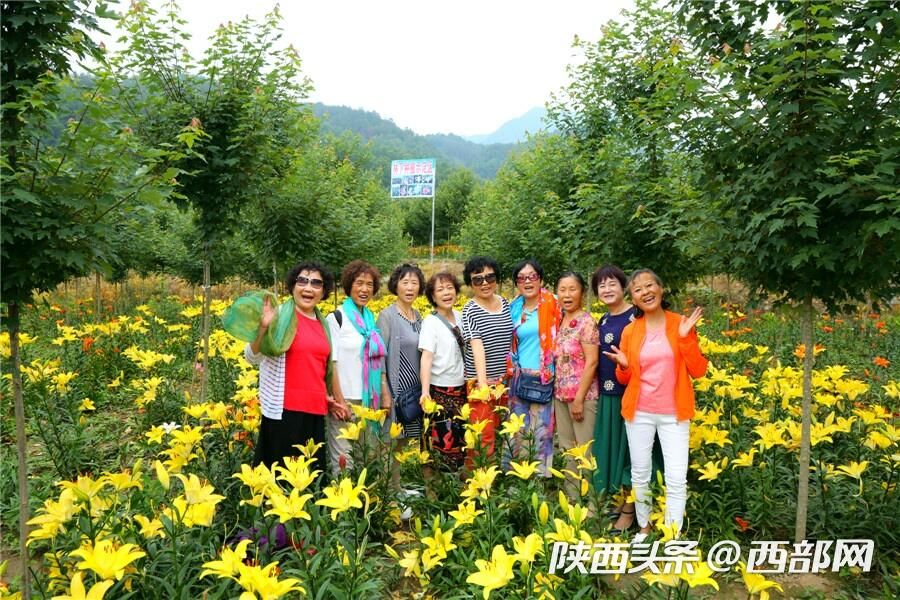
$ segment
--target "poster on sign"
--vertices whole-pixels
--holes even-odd
[[[433,198],[436,179],[435,159],[412,159],[410,160],[394,160],[391,164],[391,198]]]

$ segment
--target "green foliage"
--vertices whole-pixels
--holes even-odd
[[[886,295],[897,289],[900,255],[900,101],[897,97],[900,38],[897,2],[783,2],[720,4],[710,19],[708,2],[682,2],[679,11],[699,55],[708,54],[707,64],[679,85],[686,93],[684,110],[678,114],[677,125],[702,157],[709,193],[718,204],[732,239],[734,270],[756,288],[795,299],[817,298],[832,306],[843,301],[865,299],[867,294]],[[765,16],[779,20],[774,30],[759,26]]]
[[[160,203],[171,191],[171,182],[180,171],[169,165],[180,156],[170,151],[149,149],[119,117],[116,90],[110,77],[97,77],[86,88],[78,81],[47,73],[14,107],[23,123],[19,141],[4,140],[4,156],[9,156],[8,144],[17,147],[15,166],[7,161],[3,162],[2,253],[4,272],[2,285],[4,301],[26,301],[34,290],[49,290],[71,277],[103,268],[116,260],[117,250],[113,242],[113,224],[120,214],[135,207],[151,207]],[[49,125],[56,121],[60,101],[79,96],[83,101],[79,113],[70,115],[65,128],[56,140],[49,139]]]
[[[541,134],[532,139],[531,147],[513,156],[499,173],[496,181],[486,186],[485,194],[476,194],[470,202],[461,234],[463,244],[473,254],[483,254],[495,257],[506,273],[517,262],[528,257],[535,257],[544,267],[547,282],[554,282],[556,274],[566,269],[579,266],[578,260],[586,258],[572,254],[572,239],[577,235],[594,235],[593,231],[577,221],[579,212],[571,193],[575,185],[575,175],[573,168],[576,158],[574,146],[565,138],[557,135]]]
[[[459,242],[460,229],[470,201],[482,185],[471,171],[462,168],[449,170],[439,174],[435,190],[435,245],[452,244]],[[404,212],[404,229],[412,238],[413,243],[417,245],[429,245],[431,240],[431,224],[432,200],[427,198],[400,200],[399,204]]]

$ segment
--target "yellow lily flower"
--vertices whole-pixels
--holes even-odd
[[[544,543],[541,536],[535,533],[530,533],[527,537],[523,538],[519,536],[513,537],[513,546],[516,552],[515,559],[519,561],[523,564],[532,563],[537,555],[544,555]]]
[[[366,497],[366,506],[367,508],[370,500],[365,485],[365,479],[368,471],[364,468],[360,475],[356,487],[349,478],[343,478],[339,483],[331,485],[324,489],[325,498],[316,501],[316,505],[324,506],[332,509],[331,514],[332,520],[336,520],[338,514],[354,508],[363,508],[360,496]]]
[[[497,545],[493,548],[491,560],[477,559],[476,564],[478,571],[467,576],[466,582],[484,587],[483,594],[484,600],[488,599],[492,590],[499,589],[506,586],[513,579],[513,567],[516,561],[515,556],[508,555],[503,545]]]
[[[76,565],[79,570],[93,570],[101,579],[108,580],[112,579],[121,580],[127,567],[137,559],[144,557],[146,553],[142,551],[134,544],[126,544],[116,547],[111,539],[98,539],[95,545],[88,541],[76,550],[72,551],[69,555],[83,559]]]
[[[523,480],[526,480],[532,477],[540,463],[539,461],[534,461],[527,463],[523,461],[519,462],[511,461],[510,464],[511,469],[506,475],[518,477]]]
[[[449,516],[454,518],[456,526],[468,525],[474,522],[475,518],[479,515],[485,512],[477,509],[474,500],[465,500],[459,504],[457,510],[448,512]]]
[[[759,600],[769,600],[769,589],[776,589],[783,592],[782,586],[776,582],[768,580],[761,574],[748,572],[744,562],[740,562],[738,569],[742,576],[743,581],[747,590],[750,595],[759,594]]]
[[[283,494],[274,494],[270,496],[269,503],[272,508],[264,513],[264,516],[274,515],[278,516],[281,523],[286,523],[293,519],[300,519],[311,520],[310,514],[304,510],[306,503],[314,496],[311,494],[305,494],[301,496],[299,489],[294,488],[288,497]]]
[[[82,573],[76,572],[71,578],[69,594],[54,596],[52,600],[102,600],[108,589],[114,585],[114,581],[105,580],[94,584],[88,592],[83,584]]]
[[[505,421],[500,429],[500,433],[508,436],[512,436],[518,433],[525,425],[525,415],[510,414]]]

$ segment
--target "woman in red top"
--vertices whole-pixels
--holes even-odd
[[[300,451],[294,445],[304,445],[310,440],[321,445],[316,454],[316,467],[323,471],[325,467],[325,417],[330,408],[329,401],[331,396],[327,374],[331,348],[330,338],[322,316],[315,307],[333,287],[333,277],[327,269],[318,263],[306,262],[295,266],[286,277],[286,288],[291,291],[297,322],[296,332],[289,348],[284,354],[276,357],[263,356],[260,352],[262,339],[277,313],[267,297],[264,302],[257,338],[250,344],[245,354],[252,363],[260,365],[260,400],[263,414],[253,464],[263,463],[269,466],[289,456],[298,456]],[[340,408],[332,403],[331,410],[340,412]]]
[[[695,326],[703,313],[698,306],[689,317],[667,311],[661,279],[650,269],[640,269],[632,274],[628,286],[637,318],[623,330],[620,347],[614,346],[604,354],[617,363],[616,377],[626,387],[622,400],[622,415],[625,421],[631,460],[632,483],[636,499],[636,516],[641,529],[634,541],[642,541],[650,531],[649,519],[651,504],[649,485],[651,470],[651,453],[655,435],[659,436],[665,462],[666,502],[665,525],[675,524],[680,532],[687,496],[686,482],[689,448],[689,424],[694,412],[694,393],[691,379],[705,375],[708,362],[700,352]]]

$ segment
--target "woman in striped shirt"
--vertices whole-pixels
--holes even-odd
[[[473,291],[473,297],[463,306],[462,315],[468,342],[465,355],[465,375],[470,390],[505,381],[506,363],[510,348],[513,328],[508,301],[496,293],[500,276],[499,266],[494,259],[477,255],[466,262],[464,269],[464,281]],[[494,410],[495,404],[492,400],[481,401],[469,399],[470,419],[472,423],[488,421],[481,435],[481,442],[489,456],[493,453],[496,428],[499,424],[499,416]],[[506,404],[506,394],[496,402],[502,405]]]
[[[331,353],[330,336],[322,316],[315,305],[333,288],[333,277],[326,268],[316,262],[303,262],[291,269],[286,278],[286,288],[291,291],[297,322],[296,332],[289,348],[285,353],[275,357],[265,356],[260,351],[263,338],[278,312],[266,297],[256,339],[245,347],[245,357],[252,364],[260,366],[259,394],[262,416],[253,464],[263,463],[269,466],[287,457],[300,455],[295,445],[304,445],[310,440],[320,445],[315,455],[317,461],[315,466],[324,472],[325,464],[325,417],[329,410],[340,417],[344,416],[342,407],[331,403],[329,358]]]

